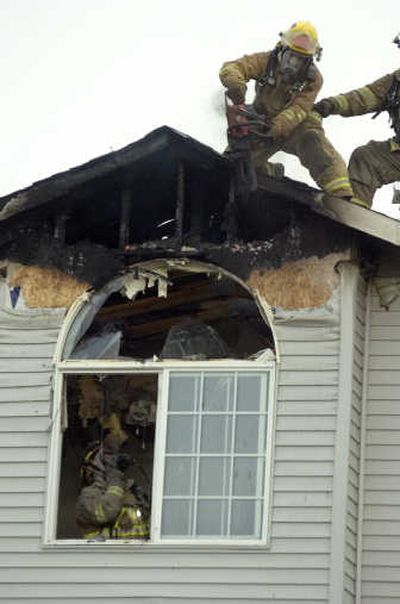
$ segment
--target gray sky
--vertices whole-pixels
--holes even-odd
[[[319,67],[325,79],[320,98],[366,84],[400,66],[400,51],[390,42],[400,29],[400,0],[339,0],[329,3],[322,0],[287,1],[247,0],[203,0],[196,2],[184,0],[0,0],[0,39],[2,92],[0,102],[0,196],[130,143],[162,124],[174,127],[221,151],[225,145],[225,120],[223,114],[223,90],[217,77],[222,62],[249,53],[270,49],[277,43],[278,33],[297,20],[311,20],[317,28],[324,51]],[[387,115],[383,114],[373,121],[367,116],[347,119],[332,117],[324,121],[328,136],[347,161],[353,148],[372,139],[383,140],[391,136]],[[373,209],[399,217],[399,209],[391,207],[392,185],[377,193]],[[297,159],[281,154],[288,176],[313,184],[307,172],[300,167]]]

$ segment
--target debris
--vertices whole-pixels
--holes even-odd
[[[135,277],[131,274],[128,274],[124,282],[123,289],[122,287],[121,292],[130,300],[134,299],[139,292],[144,291],[147,285],[147,280],[143,277]]]

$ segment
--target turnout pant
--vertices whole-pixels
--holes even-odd
[[[385,184],[388,184],[400,180],[400,145],[396,144],[393,139],[385,141],[369,141],[366,145],[356,148],[351,155],[348,168],[350,180],[352,185],[355,197],[371,206],[376,190]]]
[[[252,154],[254,165],[262,169],[265,165],[267,159],[280,150],[298,157],[302,165],[309,170],[310,174],[319,187],[327,193],[334,196],[350,198],[353,194],[345,162],[327,138],[323,129],[321,116],[312,111],[303,122],[297,126],[286,139],[276,139],[254,140],[252,144]]]

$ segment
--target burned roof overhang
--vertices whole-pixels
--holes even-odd
[[[284,262],[312,255],[319,256],[351,248],[356,239],[359,249],[376,248],[386,241],[397,250],[400,240],[398,221],[338,199],[325,196],[322,192],[290,179],[259,178],[257,190],[249,194],[235,194],[232,163],[210,148],[167,127],[162,127],[133,144],[68,171],[36,183],[30,187],[0,200],[0,257],[26,264],[53,267],[99,287],[131,263],[154,258],[191,257],[217,264],[245,278],[254,267],[277,267]]]
[[[177,162],[182,161],[199,169],[213,169],[217,167],[223,171],[227,170],[229,165],[226,159],[209,147],[200,143],[194,139],[168,127],[164,126],[153,131],[141,139],[117,151],[99,157],[87,163],[37,182],[29,187],[10,194],[0,199],[0,222],[19,214],[47,203],[59,200],[85,190],[86,185],[108,177],[112,177],[113,172],[120,176],[129,172],[131,177],[150,163],[154,164],[163,161]]]
[[[311,187],[303,183],[287,178],[278,179],[264,176],[258,179],[258,197],[265,200],[269,196],[279,201],[278,206],[287,208],[295,206],[306,208],[314,214],[318,214],[336,223],[344,226],[348,229],[395,246],[400,246],[400,221],[375,211],[367,209],[343,199],[327,195],[320,190]],[[257,217],[257,224],[262,218],[262,212]]]
[[[53,205],[53,212],[62,212],[66,204],[81,202],[88,194],[89,189],[102,188],[123,182],[131,182],[142,179],[147,170],[155,180],[161,180],[168,173],[176,172],[176,166],[181,162],[194,171],[207,171],[206,179],[223,180],[227,183],[232,166],[228,160],[211,148],[167,126],[163,126],[151,132],[141,139],[119,150],[94,159],[87,163],[38,182],[29,187],[6,196],[0,199],[0,223],[44,206]],[[257,201],[250,206],[246,203],[241,205],[239,200],[238,219],[242,226],[250,232],[264,226],[262,216],[255,209],[260,207],[260,199],[275,203],[274,214],[284,212],[295,205],[299,205],[330,220],[394,245],[400,246],[400,223],[392,218],[360,207],[343,200],[325,195],[320,191],[288,178],[278,179],[265,177],[260,179],[257,193],[254,197]]]

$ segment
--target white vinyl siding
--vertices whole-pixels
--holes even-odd
[[[0,311],[0,552],[4,552],[10,563],[18,569],[18,557],[12,556],[13,552],[39,551],[42,537],[44,508],[44,493],[46,481],[51,382],[53,373],[52,358],[64,311],[28,311],[18,312],[11,309],[7,299],[8,292],[1,283],[0,296],[5,301]],[[7,595],[0,583],[0,594]],[[8,571],[3,576],[2,580],[7,579]]]
[[[362,604],[380,604],[400,601],[400,409],[400,299],[395,300],[387,310],[380,305],[378,295],[373,290],[368,364],[369,373],[366,430],[363,522],[362,583]]]
[[[304,578],[314,577],[312,585],[318,599],[327,603],[328,595],[330,557],[333,472],[338,386],[339,354],[339,313],[337,291],[327,308],[320,309],[277,313],[275,326],[281,355],[281,361],[278,376],[279,385],[275,429],[272,529],[271,555],[279,554],[282,558],[295,556],[286,575],[291,580],[292,571]],[[309,602],[314,602],[310,595],[308,600],[299,584],[299,593],[295,602],[302,598]],[[277,601],[281,602],[283,587],[277,593]],[[321,562],[315,567],[316,557]]]
[[[272,475],[272,515],[269,528],[271,537],[269,547],[177,546],[154,545],[111,547],[43,548],[41,542],[43,531],[47,449],[49,441],[50,374],[44,370],[44,382],[33,387],[24,385],[25,375],[33,376],[42,359],[49,371],[57,332],[55,327],[44,343],[43,323],[48,324],[48,317],[43,313],[41,328],[31,324],[31,329],[24,334],[11,330],[8,340],[0,339],[0,359],[6,359],[10,345],[18,347],[18,354],[6,367],[24,367],[20,379],[0,390],[9,389],[9,396],[4,400],[7,423],[1,435],[0,453],[5,461],[3,466],[8,475],[0,480],[5,497],[0,497],[2,535],[0,539],[0,602],[72,604],[90,604],[97,602],[123,604],[129,599],[169,603],[180,601],[192,604],[273,602],[277,604],[327,604],[330,561],[332,488],[338,380],[339,314],[335,298],[328,308],[276,314],[276,328],[281,356],[278,376]],[[13,335],[18,334],[18,342],[14,344]]]

